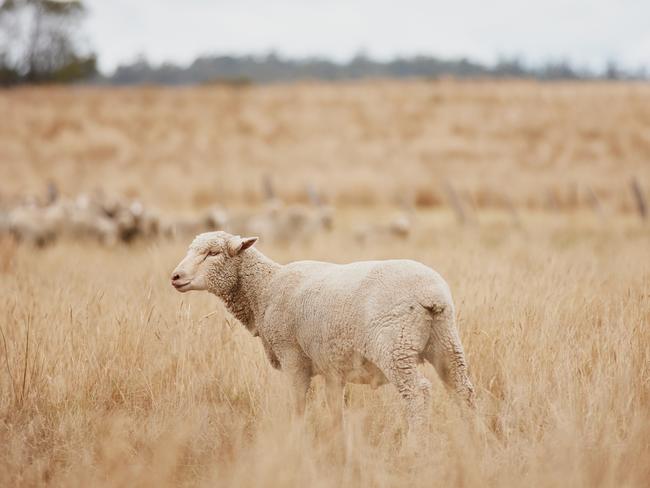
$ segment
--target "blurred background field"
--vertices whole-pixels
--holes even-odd
[[[0,195],[7,199],[43,192],[46,181],[53,181],[69,196],[101,189],[109,193],[138,198],[164,211],[184,211],[212,205],[254,205],[263,202],[262,178],[268,174],[284,202],[307,202],[306,186],[313,185],[327,201],[338,206],[396,205],[405,201],[422,208],[442,207],[447,199],[446,185],[451,185],[475,208],[589,208],[599,204],[614,212],[636,211],[629,180],[634,177],[646,184],[650,177],[650,88],[646,83],[443,81],[366,81],[332,85],[320,82],[250,87],[214,86],[187,88],[26,88],[0,93],[0,110],[8,115],[0,125],[0,151],[4,175],[0,183]]]

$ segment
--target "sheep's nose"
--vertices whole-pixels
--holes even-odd
[[[182,271],[174,271],[172,274],[171,279],[171,283],[173,287],[179,290],[184,287],[189,283],[189,280],[185,280],[186,276]]]

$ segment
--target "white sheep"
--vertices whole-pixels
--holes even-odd
[[[225,209],[219,206],[215,206],[208,209],[203,213],[197,216],[183,217],[162,224],[162,233],[170,236],[179,237],[186,237],[195,235],[204,232],[224,229],[230,222],[232,218],[229,212]]]
[[[295,242],[306,242],[322,231],[330,231],[333,226],[333,209],[325,204],[322,198],[312,185],[307,185],[306,190],[310,205],[300,204],[287,205],[276,194],[271,180],[268,175],[263,178],[263,190],[265,197],[263,208],[254,213],[240,212],[230,217],[226,225],[213,230],[224,230],[237,234],[251,234],[260,236],[267,242],[272,242],[285,245]]]
[[[40,207],[33,203],[29,203],[15,207],[7,214],[7,226],[10,233],[19,241],[26,242],[39,247],[42,247],[53,242],[56,238],[56,225],[59,217],[53,219],[50,212],[45,211]]]
[[[356,241],[364,244],[370,241],[386,241],[392,239],[406,240],[412,232],[413,224],[412,219],[406,213],[402,213],[396,215],[386,223],[374,223],[358,227],[354,230],[353,235]]]
[[[417,367],[424,359],[433,364],[442,380],[468,404],[473,404],[474,390],[468,376],[464,352],[456,329],[454,307],[448,285],[435,271],[418,262],[407,260],[365,261],[342,265],[315,261],[300,261],[281,266],[252,247],[258,237],[243,238],[220,231],[201,234],[194,239],[185,257],[172,273],[172,284],[178,291],[207,290],[223,300],[229,311],[255,336],[259,336],[272,366],[290,375],[293,383],[295,405],[298,412],[302,411],[312,375],[323,374],[330,389],[340,392],[346,382],[370,384],[375,387],[386,382],[393,384],[406,402],[409,431],[418,432],[425,426],[430,401],[431,384]]]
[[[417,221],[416,209],[412,199],[406,196],[402,196],[399,203],[401,208],[399,212],[395,214],[386,222],[374,222],[370,224],[364,225],[356,229],[353,235],[358,242],[365,243],[374,240],[378,240],[383,241],[391,239],[400,239],[405,240],[411,235]]]
[[[272,206],[268,205],[263,211],[248,218],[233,219],[226,227],[228,231],[238,233],[255,234],[262,237],[265,241],[284,244],[307,241],[323,231],[329,231],[332,227],[332,212],[330,208],[325,206],[313,207],[302,205],[294,205],[286,206],[276,204]]]

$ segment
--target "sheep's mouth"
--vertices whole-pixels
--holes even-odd
[[[172,282],[172,284],[177,291],[186,291],[186,287],[190,286],[191,280],[187,280],[189,281],[179,282]]]

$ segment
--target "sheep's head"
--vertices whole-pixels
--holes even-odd
[[[257,237],[244,237],[236,236],[220,231],[200,234],[194,240],[189,247],[187,254],[172,273],[171,281],[176,290],[183,292],[194,290],[206,290],[218,296],[222,296],[233,288],[237,284],[238,269],[241,263],[242,253],[257,241]]]

